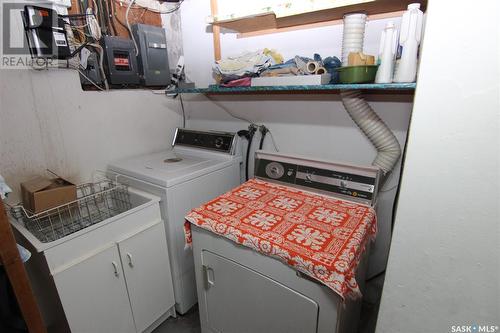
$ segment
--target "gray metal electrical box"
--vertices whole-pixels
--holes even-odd
[[[170,84],[170,75],[167,48],[166,36],[163,28],[144,24],[134,24],[131,28],[139,48],[138,64],[142,83],[146,86],[166,86]]]
[[[109,36],[104,36],[102,42],[105,54],[105,68],[108,80],[113,85],[139,85],[140,81],[135,48],[132,40],[119,37]]]

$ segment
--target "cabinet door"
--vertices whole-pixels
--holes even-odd
[[[155,321],[169,310],[175,304],[166,238],[163,223],[162,221],[118,243],[119,251],[122,259],[130,301],[135,322],[138,332],[142,332],[147,328]]]
[[[129,333],[135,332],[135,328],[118,251],[115,244],[108,248],[82,259],[68,267],[53,274],[54,280],[72,333],[114,332]]]

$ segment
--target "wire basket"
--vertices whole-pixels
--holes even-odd
[[[107,179],[92,183],[81,184],[77,186],[77,200],[68,203],[36,214],[34,214],[20,205],[11,208],[10,211],[12,216],[19,221],[39,240],[44,243],[51,242],[59,239],[124,212],[132,208],[130,197],[127,186]]]

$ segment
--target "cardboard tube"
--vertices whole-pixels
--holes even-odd
[[[310,74],[314,74],[319,67],[320,67],[318,62],[314,61],[309,61],[306,65],[306,71]]]
[[[318,67],[315,72],[315,74],[319,75],[323,74],[326,74],[327,72],[325,68],[323,67]]]

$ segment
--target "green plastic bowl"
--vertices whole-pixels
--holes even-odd
[[[362,65],[360,66],[350,66],[340,67],[335,70],[339,73],[339,82],[347,84],[356,83],[371,83],[375,81],[376,72],[377,72],[378,65]]]

